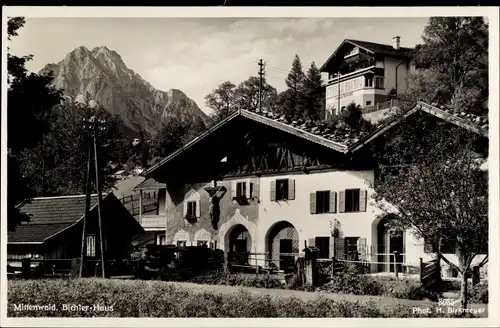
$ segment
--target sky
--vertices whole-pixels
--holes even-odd
[[[401,36],[401,47],[411,47],[422,42],[421,36],[429,17],[415,18],[410,17],[392,18],[223,18],[26,18],[26,25],[18,31],[19,36],[12,39],[9,45],[12,52],[17,55],[33,54],[34,58],[26,67],[31,71],[37,72],[47,64],[60,62],[67,53],[82,45],[90,49],[99,46],[105,46],[119,53],[127,66],[139,74],[156,88],[165,91],[169,89],[180,89],[196,102],[201,109],[207,113],[212,111],[205,106],[204,97],[224,81],[231,81],[236,85],[252,76],[257,76],[259,58],[266,63],[266,75],[268,82],[280,91],[285,89],[285,80],[295,55],[299,55],[305,71],[313,60],[319,68],[345,38],[390,44],[394,36]]]

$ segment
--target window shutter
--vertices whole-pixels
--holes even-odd
[[[183,204],[183,216],[186,217],[187,213],[187,207],[188,201],[185,200]]]
[[[345,242],[344,238],[335,238],[335,258],[339,260],[343,260],[345,255]]]
[[[252,198],[253,187],[253,183],[249,182],[247,182],[246,185],[246,198],[248,199]]]
[[[367,199],[367,190],[360,190],[359,201],[359,211],[364,212],[366,211]]]
[[[193,204],[195,208],[196,217],[199,217],[197,218],[201,217],[200,212],[200,202],[198,201],[194,202],[193,203]]]
[[[231,185],[231,199],[234,199],[236,196],[237,188],[237,184],[234,180]]]
[[[275,181],[271,181],[270,192],[270,197],[271,201],[276,201],[276,181],[274,180]]]
[[[295,198],[295,180],[293,179],[289,179],[288,182],[288,200],[294,200]]]
[[[339,194],[339,213],[344,213],[345,211],[345,191],[340,191]]]
[[[316,238],[309,238],[308,241],[308,245],[306,246],[316,246],[315,239]]]
[[[366,260],[367,250],[367,243],[366,238],[359,238],[357,241],[357,246],[360,260]]]
[[[316,193],[310,193],[310,213],[312,214],[316,214]]]
[[[334,191],[331,191],[330,193],[330,197],[329,212],[332,213],[336,213],[337,195],[338,194]]]
[[[335,238],[331,237],[329,239],[329,258],[331,258],[334,256],[335,246],[335,242],[334,244]]]

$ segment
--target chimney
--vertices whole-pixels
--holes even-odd
[[[399,50],[400,48],[400,36],[396,36],[392,38],[394,39],[393,40],[392,44],[394,49]]]

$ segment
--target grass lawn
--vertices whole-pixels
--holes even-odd
[[[95,316],[116,317],[400,317],[457,317],[444,309],[441,314],[434,311],[438,304],[430,302],[396,299],[389,297],[339,294],[245,287],[239,287],[175,282],[99,279],[88,279],[54,280],[12,280],[8,282],[8,316],[25,317],[91,317]],[[487,317],[487,305],[473,305],[477,312],[475,317]],[[50,307],[45,309],[33,308],[34,304]],[[431,313],[423,313],[415,308],[423,309],[429,308]],[[30,309],[19,305],[27,305]]]

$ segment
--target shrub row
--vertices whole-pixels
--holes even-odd
[[[72,280],[28,280],[8,281],[8,316],[27,317],[91,317],[95,316],[118,317],[263,317],[455,317],[459,314],[437,313],[423,314],[414,312],[412,307],[398,305],[386,306],[373,302],[360,302],[336,301],[320,297],[304,301],[294,297],[276,298],[267,295],[257,296],[242,292],[235,294],[224,294],[194,291],[176,286],[171,283],[156,281],[126,281],[91,279],[76,279]],[[55,305],[55,309],[46,311],[15,310],[15,304],[32,304]],[[80,307],[71,311],[64,311],[64,304],[80,305]],[[93,309],[93,305],[100,305],[100,311]],[[465,316],[474,317],[470,313]],[[90,308],[83,308],[86,304]]]
[[[394,277],[377,277],[360,275],[356,267],[352,266],[348,266],[345,271],[335,276],[333,280],[321,287],[320,290],[335,293],[363,295],[388,296],[405,299],[416,300],[430,299],[436,301],[444,291],[460,291],[460,282],[454,281],[445,281],[441,286],[430,289],[424,288],[419,280],[405,279],[397,279]],[[483,304],[488,303],[488,283],[485,281],[475,286],[469,285],[468,290],[468,300],[470,303]]]

